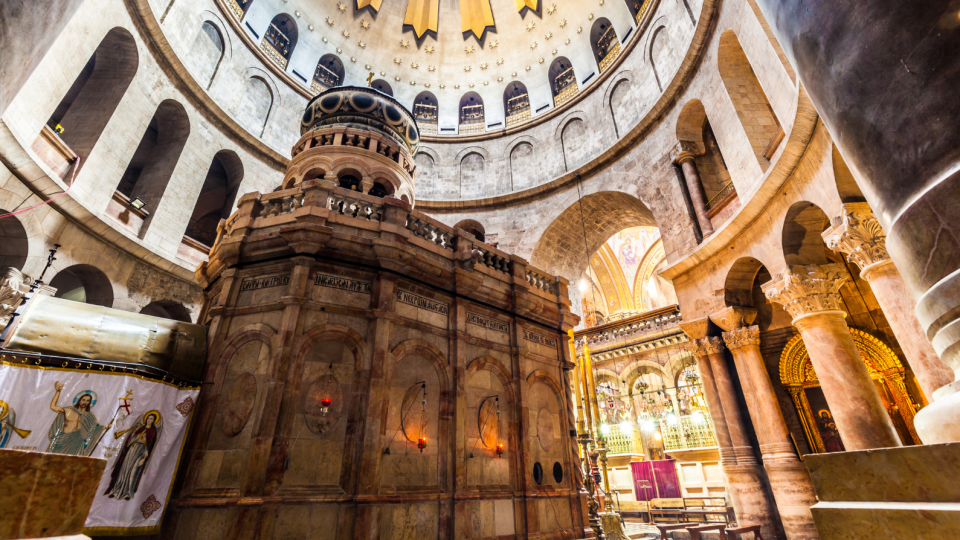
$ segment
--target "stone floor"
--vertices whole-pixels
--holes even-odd
[[[625,531],[632,540],[655,540],[660,538],[660,535],[656,527],[645,523],[641,521],[632,521],[628,519],[625,522]]]

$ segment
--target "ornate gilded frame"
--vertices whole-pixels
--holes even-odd
[[[812,451],[816,453],[822,453],[826,450],[816,424],[816,419],[805,393],[805,389],[821,386],[802,339],[798,333],[785,346],[782,352],[779,367],[781,383],[791,395]],[[872,378],[884,384],[893,398],[915,444],[922,444],[914,428],[915,407],[907,391],[904,380],[904,369],[896,355],[889,347],[875,337],[856,329],[848,329]]]

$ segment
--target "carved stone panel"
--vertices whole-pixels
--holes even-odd
[[[230,384],[228,390],[223,394],[222,401],[223,405],[222,410],[221,428],[224,434],[229,437],[235,436],[242,431],[253,411],[257,393],[257,382],[255,376],[249,373],[243,373]]]
[[[482,445],[487,448],[495,448],[499,442],[499,419],[496,399],[491,397],[484,400],[479,409],[478,420],[479,431]]]

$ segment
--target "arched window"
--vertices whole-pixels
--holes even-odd
[[[391,85],[385,81],[381,79],[377,79],[372,82],[371,87],[386,95],[393,96],[393,91]]]
[[[246,83],[243,94],[237,108],[235,116],[240,124],[252,133],[258,136],[262,136],[273,105],[273,94],[268,84],[261,77],[251,77]]]
[[[203,87],[209,88],[217,71],[224,54],[224,42],[219,30],[210,21],[205,21],[201,26],[185,61],[188,69]]]
[[[477,221],[469,219],[465,220],[462,220],[453,227],[461,229],[473,235],[478,241],[483,242],[485,241],[485,228]]]
[[[691,192],[691,198],[703,198],[705,216],[718,228],[731,212],[724,212],[722,216],[717,217],[722,210],[736,201],[738,196],[725,160],[702,103],[698,100],[692,100],[683,106],[677,121],[677,136],[680,141],[689,143],[698,152],[693,159],[702,196]],[[699,188],[694,184],[693,189]]]
[[[555,107],[559,107],[578,93],[578,86],[576,76],[571,63],[566,57],[558,57],[552,63],[548,72],[549,79]]]
[[[473,134],[485,132],[485,128],[484,107],[482,99],[476,92],[467,92],[461,99],[459,105],[459,134]]]
[[[297,43],[298,31],[296,24],[290,16],[285,14],[278,14],[271,22],[261,42],[260,47],[272,61],[285,71]]]
[[[632,16],[638,25],[639,25],[644,16],[647,12],[649,7],[652,2],[651,0],[624,0]]]
[[[504,109],[506,117],[506,126],[508,127],[519,124],[528,120],[531,118],[531,110],[529,96],[526,86],[522,82],[514,81],[508,85],[503,95]]]
[[[0,219],[0,276],[9,268],[23,270],[29,254],[29,245],[28,236],[25,228],[16,215]],[[0,207],[0,215],[5,215],[11,212]]]
[[[81,167],[95,146],[137,71],[139,62],[136,44],[130,33],[123,28],[113,28],[104,38],[46,123],[49,128],[48,135],[61,126],[63,130],[59,137],[81,160]],[[50,163],[54,158],[44,156],[49,152],[38,152],[50,166],[65,178],[71,168],[63,157],[59,163]],[[45,140],[42,135],[38,142]]]
[[[616,32],[608,19],[601,17],[596,20],[593,25],[591,30],[590,39],[595,58],[598,63],[600,73],[602,73],[610,66],[620,53],[620,44]]]
[[[385,197],[388,195],[392,195],[395,191],[393,185],[389,181],[383,180],[374,183],[369,191],[369,194],[376,197]]]
[[[112,307],[114,300],[112,285],[108,277],[99,269],[91,265],[81,264],[68,267],[59,271],[50,282],[50,286],[57,289],[55,297],[106,307]]]
[[[414,107],[413,111],[419,130],[422,135],[436,135],[438,122],[438,102],[436,97],[431,92],[425,91],[418,94],[414,102]]]
[[[343,169],[338,174],[338,182],[340,188],[347,189],[354,191],[362,192],[362,186],[361,181],[362,173],[353,169]]]
[[[731,30],[726,30],[721,36],[718,51],[718,63],[719,73],[742,126],[745,131],[758,162],[764,171],[769,167],[769,162],[784,138],[785,134],[745,54],[735,33]]]
[[[192,322],[189,311],[180,303],[170,300],[161,300],[152,302],[140,310],[140,314],[148,315],[156,317],[175,320],[188,323]]]
[[[183,105],[173,100],[164,100],[158,107],[118,184],[117,193],[111,202],[111,207],[115,207],[115,203],[120,207],[116,214],[108,210],[119,221],[135,234],[142,234],[146,229],[153,214],[156,210],[177,164],[190,132],[189,120]]]
[[[202,245],[201,250],[206,253],[216,240],[217,227],[221,219],[226,219],[232,212],[238,189],[243,177],[243,165],[236,153],[229,150],[222,150],[214,156],[193,210],[185,234],[185,243],[193,244],[198,243]]]
[[[333,54],[327,54],[321,57],[317,65],[312,83],[310,88],[316,93],[320,93],[326,90],[342,85],[345,72],[343,64],[339,58]]]

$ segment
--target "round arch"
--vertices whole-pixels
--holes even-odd
[[[607,18],[603,17],[599,17],[594,22],[591,28],[590,37],[590,43],[594,54],[594,58],[599,67],[602,62],[616,47],[619,43],[618,37],[613,26]]]
[[[27,232],[22,222],[15,215],[0,219],[0,273],[8,268],[23,270],[29,255],[29,242]],[[11,213],[6,210],[0,209],[0,216]]]
[[[289,15],[284,12],[275,16],[264,34],[264,39],[285,61],[289,62],[297,43],[299,35],[298,28],[294,19]]]
[[[111,308],[114,301],[114,292],[110,280],[104,272],[94,266],[85,264],[77,264],[58,271],[50,282],[50,286],[57,289],[55,297]]]
[[[344,83],[345,71],[343,63],[337,55],[330,53],[322,56],[318,61],[313,80],[325,88],[331,88],[340,86]],[[382,90],[381,91],[392,96],[392,90],[387,83],[386,88],[389,92]]]
[[[785,265],[825,264],[829,262],[826,251],[826,245],[822,238],[821,233],[829,227],[830,221],[825,212],[816,204],[806,201],[799,201],[790,206],[784,219],[781,237],[781,243]]]
[[[372,82],[370,86],[374,89],[389,96],[395,96],[391,85],[386,81],[382,79],[377,79]]]
[[[553,97],[556,97],[563,92],[569,89],[573,89],[577,87],[577,82],[576,75],[571,62],[565,56],[560,56],[553,60],[548,71],[549,82]]]
[[[180,303],[172,300],[161,300],[159,301],[154,301],[143,307],[140,311],[141,314],[188,323],[192,323],[192,318],[189,311]]]

